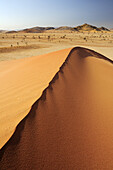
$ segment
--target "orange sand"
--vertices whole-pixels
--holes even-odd
[[[24,120],[20,122],[13,136],[1,150],[0,153],[0,165],[1,169],[15,169],[58,170],[92,169],[113,169],[113,77],[113,62],[105,57],[93,51],[82,48],[74,48],[71,52],[66,60],[47,88],[43,93],[39,100],[36,101],[31,110]]]
[[[2,147],[11,136],[13,133],[17,125],[25,116],[29,111],[33,103],[41,96],[42,92],[48,85],[51,80],[62,64],[69,53],[71,49],[65,49],[67,50],[63,50],[51,53],[45,55],[28,58],[17,60],[0,62],[0,148]]]

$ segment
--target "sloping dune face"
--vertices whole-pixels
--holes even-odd
[[[43,93],[39,100],[36,101],[28,115],[24,119],[18,126],[14,134],[5,146],[1,149],[0,154],[1,159],[0,164],[1,169],[25,169],[54,170],[91,169],[113,169],[113,78],[113,68],[112,61],[93,51],[82,48],[74,48],[70,53],[65,62]]]
[[[66,50],[62,50],[43,55],[34,57],[26,58],[24,59],[0,62],[0,148],[2,147],[11,136],[13,134],[16,127],[19,122],[27,115],[31,108],[31,107],[36,100],[40,97],[44,89],[48,86],[49,82],[50,82],[65,60],[71,49],[64,49]]]

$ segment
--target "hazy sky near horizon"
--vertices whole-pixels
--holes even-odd
[[[86,23],[98,26],[104,26],[109,28],[113,28],[113,0],[0,0],[0,29],[6,29],[4,30],[11,29],[19,29],[36,26],[56,26],[54,27],[63,26],[75,26]]]

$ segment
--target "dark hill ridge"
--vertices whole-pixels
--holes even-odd
[[[76,30],[72,27],[65,26],[61,26],[61,27],[56,28],[56,30],[67,30],[74,31]]]
[[[99,27],[100,31],[108,31],[110,30],[104,27],[100,27],[100,29]]]
[[[78,31],[108,31],[110,30],[104,27],[101,27],[99,28],[95,26],[90,25],[85,23],[85,24],[75,27],[61,26],[63,27],[56,28],[56,30],[65,30]]]
[[[86,23],[80,26],[75,27],[76,30],[79,31],[108,31],[110,30],[104,27],[101,27],[99,28],[95,26],[90,25]]]
[[[5,32],[7,33],[17,33],[17,31],[12,31],[14,30],[10,31]]]
[[[94,30],[99,31],[97,27],[95,26],[93,26],[88,24],[84,24],[76,27],[74,28],[78,31],[84,30],[82,31],[89,31]]]
[[[18,32],[21,33],[39,33],[43,32],[47,30],[56,29],[53,27],[40,27],[36,26],[38,27],[29,28],[17,31],[9,31],[6,33],[15,33],[13,32],[18,33]]]
[[[39,33],[43,32],[47,30],[56,29],[53,27],[32,27],[34,28],[30,28],[19,31],[20,32],[33,33]]]
[[[39,26],[36,27],[24,29],[19,31],[15,31],[16,34],[16,32],[19,33],[17,32],[24,33],[40,33],[45,32],[49,30],[55,30],[55,31],[59,30],[57,31],[62,30],[60,31],[64,30],[65,32],[65,30],[74,31],[108,31],[110,30],[104,27],[99,27],[99,28],[95,26],[90,25],[85,23],[85,24],[75,27],[63,26],[57,28],[53,27],[37,27]],[[14,33],[14,31],[9,31],[6,33]]]

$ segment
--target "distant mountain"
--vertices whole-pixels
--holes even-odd
[[[80,26],[75,27],[74,29],[76,29],[78,31],[109,31],[107,28],[103,27],[98,28],[98,27],[90,25],[86,23]]]
[[[56,28],[53,27],[34,27],[32,28],[24,29],[17,32],[28,33],[39,33],[43,32],[47,30],[51,30]]]
[[[100,31],[108,31],[110,30],[104,27],[100,27],[100,29],[99,27]]]
[[[5,33],[17,33],[17,31],[8,31]]]
[[[64,26],[60,27],[59,27],[54,30],[67,30],[74,31],[76,30],[72,27]]]
[[[4,30],[0,30],[0,33],[7,32]]]
[[[74,28],[78,31],[90,31],[94,30],[97,31],[97,27],[95,26],[93,26],[88,24],[84,24],[76,27]]]
[[[37,27],[39,26],[35,27],[29,28],[17,31],[11,30],[13,31],[8,31],[5,33],[40,33],[45,32],[49,30],[50,33],[51,29],[53,32],[55,29],[55,32],[60,31],[110,31],[110,30],[104,27],[98,27],[90,25],[86,23],[84,24],[76,27],[62,26],[57,28],[51,27]],[[1,33],[3,30],[0,30]]]

